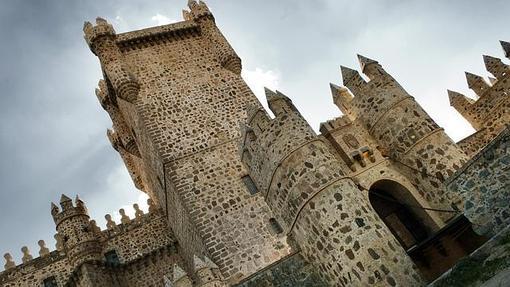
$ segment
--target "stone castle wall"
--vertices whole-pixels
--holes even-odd
[[[248,104],[260,105],[240,76],[240,60],[214,24],[214,18],[204,4],[190,1],[190,11],[185,13],[185,21],[170,25],[114,35],[115,47],[95,44],[104,40],[93,38],[93,33],[86,29],[86,35],[92,50],[97,54],[103,66],[107,83],[112,82],[112,94],[121,113],[134,136],[148,175],[149,189],[153,191],[157,203],[166,210],[170,224],[176,237],[181,244],[187,271],[191,271],[192,259],[195,254],[207,255],[218,264],[224,276],[234,282],[288,254],[289,250],[284,240],[271,234],[268,219],[272,217],[269,208],[261,198],[251,196],[241,178],[246,174],[237,154],[238,124],[247,117],[244,109]],[[117,77],[120,73],[110,73],[105,62],[114,62],[127,71],[137,86],[137,95],[129,99],[121,95],[124,91],[114,84],[120,80],[109,77]],[[93,29],[105,24],[100,21]]]
[[[256,176],[258,184],[269,187],[266,200],[283,226],[285,232],[293,235],[305,258],[314,264],[323,280],[330,285],[348,286],[352,285],[385,284],[396,286],[397,282],[414,286],[422,284],[421,279],[414,269],[414,265],[378,216],[370,205],[367,193],[362,193],[353,180],[347,173],[350,169],[334,154],[333,149],[325,138],[315,136],[309,126],[292,104],[290,100],[280,93],[267,92],[268,103],[276,118],[271,120],[260,116],[249,121],[243,132],[242,147],[243,160],[249,169],[255,175],[262,165],[269,170],[266,177]],[[262,129],[258,128],[258,120],[270,122]]]
[[[490,144],[485,147],[477,154],[460,170],[449,180],[448,187],[452,190],[459,192],[465,197],[464,213],[474,225],[474,229],[481,234],[489,235],[493,235],[502,230],[510,224],[510,209],[508,203],[510,196],[510,178],[509,174],[510,166],[510,128],[506,127]]]
[[[153,210],[150,214],[140,215],[133,219],[124,218],[124,222],[101,231],[97,229],[91,231],[99,236],[101,244],[101,254],[103,258],[105,253],[114,250],[119,257],[119,265],[97,265],[93,268],[99,268],[108,274],[113,274],[123,282],[123,286],[162,286],[164,276],[172,272],[172,264],[183,262],[178,253],[178,246],[174,238],[169,234],[166,218],[160,210]],[[81,265],[76,269],[67,256],[72,256],[62,245],[57,245],[58,250],[53,251],[6,270],[0,274],[0,286],[11,287],[21,287],[40,286],[44,280],[54,276],[58,286],[63,286],[67,283],[74,282],[81,282],[76,286],[98,286],[92,284],[88,277],[94,274],[101,274],[96,271],[86,272],[85,270],[92,268],[90,265],[85,266]],[[145,276],[152,273],[152,277]],[[80,228],[79,224],[74,228]]]

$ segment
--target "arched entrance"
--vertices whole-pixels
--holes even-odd
[[[445,226],[440,228],[425,209],[418,202],[409,190],[399,183],[391,180],[380,180],[373,184],[369,191],[369,199],[372,206],[381,219],[406,251],[417,266],[426,280],[431,281],[449,269],[461,258],[469,254],[482,244],[486,239],[478,235],[472,230],[471,223],[462,215],[457,215],[447,222]]]
[[[420,205],[408,190],[404,186],[397,182],[389,180],[381,180],[372,185],[369,192],[369,199],[373,207],[379,216],[401,244],[406,250],[425,240],[439,228],[425,210],[417,208],[412,208]]]

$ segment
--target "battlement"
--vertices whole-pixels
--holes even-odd
[[[188,36],[198,36],[200,30],[198,25],[190,19],[188,20],[161,26],[152,27],[118,34],[116,39],[116,43],[122,51],[128,50],[132,50],[145,47],[148,45],[156,43],[162,43],[171,39],[176,39]]]
[[[338,86],[332,83],[330,83],[330,87],[333,99],[334,104],[340,109],[343,114],[349,116],[353,117],[353,114],[351,112],[351,101],[353,100],[353,96],[349,91],[347,88]]]
[[[147,203],[149,207],[149,211],[145,213],[140,208],[138,204],[133,204],[135,217],[131,218],[127,215],[124,209],[120,209],[121,220],[119,224],[114,221],[109,213],[105,215],[107,221],[106,226],[103,230],[97,225],[95,220],[90,220],[90,231],[97,235],[101,242],[107,242],[122,234],[147,224],[156,219],[164,216],[161,210],[156,207],[151,199],[148,199]],[[4,254],[4,261],[5,259],[4,270],[11,272],[16,273],[16,270],[29,269],[33,266],[39,268],[66,257],[63,243],[63,238],[58,233],[54,235],[55,241],[55,249],[50,250],[43,239],[38,241],[39,248],[38,257],[34,257],[27,246],[23,246],[21,250],[23,254],[21,264],[16,264],[12,256],[9,252]],[[69,197],[62,195],[61,202],[62,211],[55,211],[59,208],[52,202],[52,212],[58,212],[54,217],[57,224],[69,217],[78,215],[87,214],[84,203],[77,197],[74,205]],[[0,271],[0,283],[2,283],[2,278],[10,277],[5,273]]]
[[[486,69],[496,78],[490,78],[491,84],[487,83],[483,77],[467,72],[466,73],[466,78],[468,86],[477,96],[476,101],[456,92],[448,91],[450,105],[456,109],[473,127],[477,131],[485,130],[483,137],[471,137],[468,144],[464,143],[469,147],[469,153],[475,152],[484,146],[500,132],[504,127],[505,123],[509,120],[508,116],[509,102],[507,91],[510,87],[510,66],[504,63],[501,59],[491,56],[483,55],[483,59]],[[509,46],[507,42],[500,41],[506,57],[508,57]]]
[[[328,134],[335,130],[337,130],[352,124],[352,120],[347,116],[341,116],[330,120],[329,120],[320,124],[320,129],[321,134]]]
[[[189,12],[185,10],[183,10],[183,14],[184,18],[190,18],[195,20],[199,20],[200,18],[205,17],[211,18],[214,20],[213,14],[210,11],[208,7],[205,2],[201,1],[191,0],[188,1],[188,6],[190,10]],[[185,13],[184,11],[188,12],[189,13]]]
[[[100,17],[96,17],[96,26],[87,21],[85,22],[83,27],[84,37],[92,52],[96,55],[96,47],[95,47],[97,39],[103,37],[115,37],[116,33],[112,25],[110,24],[104,19]]]
[[[88,212],[83,201],[82,202],[77,195],[76,197],[74,206],[72,200],[68,197],[62,193],[60,201],[60,205],[62,209],[60,210],[57,205],[52,202],[51,205],[51,213],[53,217],[55,223],[57,227],[63,221],[68,218],[76,216],[80,216],[80,215],[88,217]]]

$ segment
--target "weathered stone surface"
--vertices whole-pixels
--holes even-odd
[[[86,22],[84,26],[85,39],[91,50],[99,58],[104,79],[99,81],[95,96],[112,121],[112,129],[107,131],[107,137],[124,162],[136,187],[148,195],[149,214],[144,214],[135,203],[135,218],[131,219],[120,209],[121,220],[117,223],[107,214],[107,230],[102,230],[89,217],[85,202],[62,195],[59,207],[52,203],[51,212],[56,225],[56,251],[51,251],[40,241],[39,257],[33,258],[28,249],[23,247],[23,263],[17,267],[9,253],[5,254],[5,271],[0,274],[0,286],[36,286],[56,284],[60,286],[173,286],[177,287],[270,286],[420,286],[425,283],[416,266],[434,266],[424,257],[416,261],[412,252],[432,241],[430,252],[449,262],[470,251],[455,238],[444,241],[440,237],[449,219],[460,212],[456,208],[464,205],[466,215],[477,224],[496,229],[509,224],[508,195],[508,131],[501,133],[509,119],[508,65],[493,57],[484,56],[487,68],[496,78],[489,84],[479,76],[467,74],[468,86],[481,97],[476,101],[454,92],[449,93],[450,101],[478,131],[456,145],[421,107],[377,61],[358,55],[362,72],[369,78],[367,82],[356,70],[341,67],[345,88],[330,84],[334,102],[345,115],[321,124],[318,136],[286,95],[266,89],[268,105],[275,117],[271,119],[241,77],[241,60],[216,26],[214,17],[204,2],[190,0],[182,22],[118,34],[105,19],[97,18],[95,25]],[[507,53],[509,44],[502,42]]]

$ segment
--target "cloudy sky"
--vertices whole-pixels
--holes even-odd
[[[109,145],[104,132],[112,123],[95,98],[94,89],[100,76],[100,65],[83,41],[82,22],[100,16],[109,20],[119,32],[179,21],[187,0],[146,1],[142,0],[126,1],[116,0],[104,1],[28,1],[0,0],[0,183],[0,253],[11,252],[19,263],[22,245],[30,246],[33,255],[38,255],[37,240],[44,239],[53,250],[54,225],[49,211],[50,201],[58,201],[61,192],[73,197],[77,194],[87,203],[91,214],[104,227],[104,214],[111,213],[118,217],[117,209],[145,199],[133,186],[120,158]],[[473,95],[466,87],[464,70],[486,76],[481,54],[488,54],[499,57],[503,55],[498,40],[510,40],[508,29],[509,1],[402,1],[398,0],[364,1],[317,0],[300,1],[240,0],[208,0],[208,4],[215,15],[218,25],[243,60],[243,76],[262,100],[263,85],[281,90],[290,97],[316,130],[321,122],[341,114],[331,101],[329,83],[341,83],[340,64],[358,69],[356,53],[376,59],[414,96],[453,139],[458,140],[470,134],[472,128],[448,105],[447,88]]]

